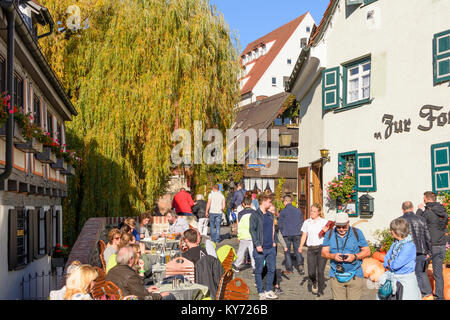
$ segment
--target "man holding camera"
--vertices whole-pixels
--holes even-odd
[[[364,283],[363,280],[362,260],[370,255],[370,249],[366,240],[362,232],[356,228],[350,227],[348,213],[341,212],[336,214],[335,228],[327,232],[324,239],[322,251],[322,257],[331,260],[329,276],[331,279],[331,287],[334,300],[359,300],[361,296]]]

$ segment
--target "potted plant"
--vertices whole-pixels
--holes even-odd
[[[339,174],[338,177],[333,178],[333,180],[329,182],[326,188],[328,195],[329,199],[332,199],[337,201],[344,205],[348,204],[348,203],[352,202],[352,195],[356,192],[354,188],[356,184],[356,180],[354,176],[347,174]]]
[[[69,249],[67,245],[63,245],[62,248],[59,243],[57,243],[52,252],[51,263],[52,268],[60,267],[64,267],[70,253]]]

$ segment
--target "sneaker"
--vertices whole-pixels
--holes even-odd
[[[317,297],[325,296],[324,295],[324,293],[320,291],[317,293]]]
[[[313,294],[317,294],[318,293],[318,289],[317,284],[313,284],[312,288],[312,292]]]
[[[259,300],[266,300],[266,296],[264,292],[263,293],[259,293]]]
[[[266,291],[265,294],[265,298],[268,299],[278,299],[278,296],[272,291]]]
[[[298,270],[300,275],[304,275],[305,274],[304,267],[305,266],[302,265],[298,266]]]
[[[277,295],[285,294],[284,293],[284,292],[281,288],[275,287],[277,288],[274,288],[273,292]]]
[[[289,274],[293,274],[293,271],[288,270],[284,270],[283,269],[282,274],[286,275]]]
[[[426,296],[425,296],[421,299],[424,300],[434,300],[434,296],[431,294]]]

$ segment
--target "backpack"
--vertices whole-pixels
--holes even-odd
[[[355,236],[357,240],[358,241],[359,241],[358,230],[357,228],[353,227],[350,228],[352,229]],[[331,236],[332,233],[335,232],[334,229],[334,227],[330,233],[329,232],[328,240],[330,240]]]

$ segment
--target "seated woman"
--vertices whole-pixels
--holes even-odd
[[[66,292],[66,286],[64,286],[59,290],[54,290],[50,291],[49,300],[64,300],[64,296]],[[66,278],[67,279],[73,271],[77,268],[82,265],[80,261],[76,260],[75,260],[67,267],[67,271]]]
[[[123,247],[130,245],[135,243],[134,237],[132,234],[123,232],[121,235],[120,241],[117,252]],[[110,269],[117,265],[116,259],[117,253],[112,253],[114,254],[111,254],[107,262],[106,269],[106,273],[108,273]]]
[[[66,284],[66,292],[64,296],[64,300],[93,300],[89,293],[94,285],[94,280],[98,277],[98,273],[94,268],[89,265],[81,265],[73,271],[67,279]]]
[[[150,212],[143,212],[139,217],[139,222],[138,229],[139,237],[140,237],[139,241],[145,238],[150,238],[151,234],[148,227],[151,220],[151,216]]]
[[[148,257],[144,252],[145,248],[145,244],[139,243],[141,244],[135,244],[131,245],[135,253],[135,263],[132,268],[142,277],[145,277],[146,273],[151,270],[150,262]]]
[[[396,286],[397,280],[403,287],[403,292],[401,300],[421,300],[421,294],[415,273],[416,255],[416,247],[412,239],[407,219],[399,218],[392,221],[390,225],[390,232],[395,240],[394,242],[385,256],[384,263],[384,267],[388,269],[383,276],[380,277],[379,282],[380,286],[384,284],[386,280],[391,280],[393,288],[393,294],[396,294]],[[378,294],[376,299],[380,299]]]

